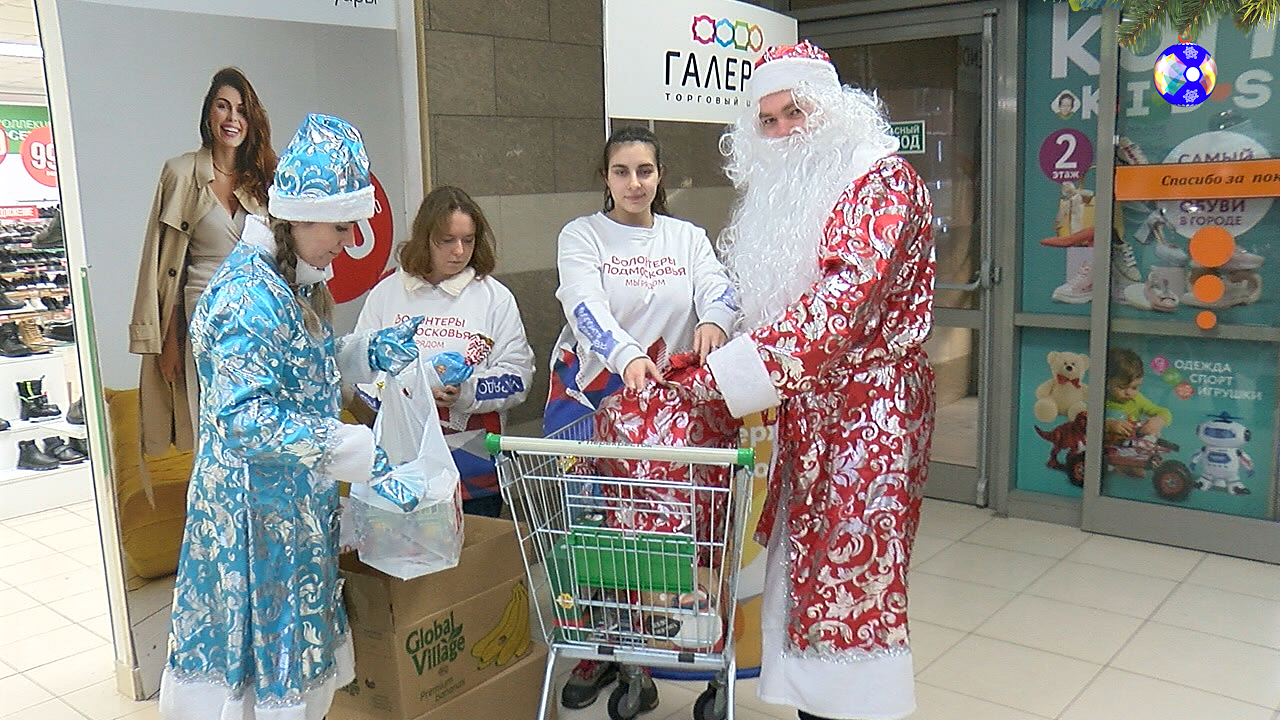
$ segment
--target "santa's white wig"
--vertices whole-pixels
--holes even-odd
[[[825,226],[833,206],[850,183],[867,172],[878,160],[898,150],[898,140],[892,135],[878,98],[861,90],[840,85],[833,72],[817,74],[805,71],[809,79],[775,92],[790,90],[795,103],[807,116],[803,127],[785,138],[765,138],[754,107],[743,115],[721,139],[720,149],[727,159],[725,172],[739,193],[730,222],[717,242],[739,292],[746,329],[753,329],[776,319],[789,304],[794,302],[820,278],[819,255]]]

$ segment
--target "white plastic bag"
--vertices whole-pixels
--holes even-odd
[[[388,376],[382,392],[382,403],[374,427],[374,434],[394,468],[389,478],[414,489],[420,499],[415,508],[406,512],[370,485],[353,485],[347,517],[351,525],[352,542],[362,562],[392,576],[405,580],[457,566],[463,540],[460,477],[440,428],[427,374],[435,371],[421,363],[415,363],[397,376]]]

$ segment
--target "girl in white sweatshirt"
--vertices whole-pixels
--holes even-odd
[[[515,299],[509,289],[490,275],[496,265],[490,229],[476,201],[459,188],[441,185],[425,197],[414,221],[410,238],[399,250],[400,268],[373,287],[357,320],[357,329],[387,327],[399,318],[425,316],[416,333],[421,361],[428,362],[443,352],[456,352],[474,366],[470,378],[458,384],[446,384],[435,392],[434,403],[462,480],[464,512],[498,517],[502,504],[494,465],[482,443],[486,432],[502,433],[506,412],[525,400],[534,370],[534,360]],[[375,388],[360,388],[375,398]]]
[[[637,390],[651,380],[662,380],[661,368],[670,354],[695,350],[702,357],[725,343],[738,311],[731,283],[703,228],[667,215],[659,142],[652,132],[631,125],[615,131],[606,142],[598,171],[606,186],[603,211],[573,220],[561,230],[558,244],[559,298],[568,322],[553,351],[551,380],[543,426],[548,435],[590,414],[605,397],[626,386]],[[570,708],[587,707],[618,674],[616,664],[584,660],[575,668],[561,695],[562,704]],[[657,688],[646,673],[640,699],[642,712],[657,706]]]
[[[603,398],[624,386],[640,389],[650,379],[662,380],[659,367],[669,354],[692,350],[704,355],[725,343],[738,309],[731,284],[703,228],[667,215],[658,139],[644,127],[628,126],[615,131],[605,145],[599,172],[606,185],[604,210],[572,221],[561,230],[558,243],[559,288],[556,293],[568,321],[553,351],[551,385],[544,420],[544,431],[553,432],[592,412]]]

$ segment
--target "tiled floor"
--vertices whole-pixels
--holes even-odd
[[[990,511],[927,500],[911,578],[912,638],[917,668],[918,720],[1280,720],[1280,567],[1085,533],[1055,525],[993,517]],[[0,522],[0,716],[7,720],[141,720],[158,717],[153,702],[135,703],[115,695],[105,597],[90,504]],[[686,719],[702,684],[662,682],[660,706],[646,720]],[[755,698],[755,681],[738,683],[738,719],[795,718],[790,709],[766,705]],[[607,719],[604,700],[589,709],[559,713],[563,720]]]
[[[972,467],[976,465],[981,440],[978,429],[979,402],[977,396],[969,396],[938,406],[936,412],[934,433],[931,442],[931,457],[934,461]]]

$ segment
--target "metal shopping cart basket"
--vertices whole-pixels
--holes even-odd
[[[589,415],[545,439],[488,435],[488,448],[496,457],[502,493],[514,515],[535,608],[549,652],[540,699],[538,720],[546,719],[556,657],[620,662],[620,681],[607,701],[612,720],[629,720],[640,712],[641,667],[666,667],[715,672],[715,676],[693,707],[694,720],[733,720],[734,622],[739,568],[754,462],[750,448],[658,447],[591,442],[593,417]],[[643,472],[627,477],[614,476],[617,467],[678,468],[675,472]]]

